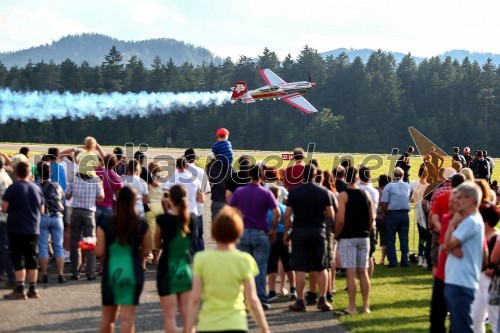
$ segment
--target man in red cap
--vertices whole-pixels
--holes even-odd
[[[227,164],[228,166],[232,166],[233,158],[232,146],[230,141],[228,141],[229,131],[225,128],[219,128],[216,132],[217,140],[212,147],[212,151],[214,156],[217,160],[221,160],[223,164]]]

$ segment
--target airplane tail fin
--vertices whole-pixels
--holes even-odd
[[[248,89],[245,82],[243,81],[238,81],[232,89],[233,93],[232,92],[231,100],[237,100],[241,98],[241,96],[245,95],[248,91]]]

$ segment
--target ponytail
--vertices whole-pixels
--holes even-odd
[[[183,235],[190,233],[189,225],[190,219],[190,214],[188,210],[187,203],[187,191],[184,185],[174,185],[170,190],[170,198],[175,206],[178,207],[178,216],[180,223],[180,228]]]

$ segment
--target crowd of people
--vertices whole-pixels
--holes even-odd
[[[50,254],[55,260],[59,283],[67,282],[64,273],[65,251],[69,250],[72,280],[95,280],[101,274],[102,306],[101,332],[112,332],[119,312],[122,332],[133,332],[136,312],[148,267],[157,266],[157,291],[163,312],[166,332],[176,331],[176,314],[180,312],[184,332],[247,331],[246,308],[252,314],[262,332],[270,331],[264,314],[279,295],[290,297],[289,311],[303,312],[313,305],[320,311],[331,311],[337,273],[345,274],[349,301],[347,308],[333,312],[337,316],[357,314],[357,279],[362,297],[361,313],[370,313],[370,282],[376,265],[410,267],[409,233],[411,204],[415,206],[418,244],[417,264],[432,271],[434,279],[430,312],[430,332],[445,332],[447,313],[452,332],[484,332],[486,317],[495,333],[498,327],[500,237],[496,225],[500,218],[496,200],[497,183],[490,178],[495,164],[485,151],[476,151],[474,159],[467,147],[462,155],[456,147],[450,166],[435,147],[430,147],[416,173],[411,172],[410,161],[415,150],[412,146],[399,158],[393,171],[378,176],[376,188],[371,168],[345,160],[331,170],[323,169],[315,159],[307,161],[303,149],[295,148],[290,165],[280,168],[255,162],[247,155],[234,158],[228,130],[221,127],[217,132],[209,162],[204,169],[196,165],[199,157],[191,147],[175,161],[175,171],[164,178],[162,166],[156,161],[148,162],[148,156],[139,150],[128,160],[120,146],[107,154],[93,137],[86,137],[84,145],[60,151],[51,147],[38,163],[30,163],[29,149],[24,147],[14,157],[0,152],[0,196],[2,200],[0,231],[0,273],[5,275],[12,292],[3,296],[9,300],[40,298],[37,283],[49,283],[48,264]],[[205,250],[203,220],[205,196],[210,192],[211,196],[211,236],[216,242],[215,248]],[[378,263],[373,256],[378,244],[382,251]],[[398,239],[400,259],[395,248]]]

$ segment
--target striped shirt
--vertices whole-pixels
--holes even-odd
[[[85,209],[96,212],[96,198],[104,195],[103,190],[101,179],[97,177],[94,177],[83,179],[77,175],[73,183],[69,183],[67,188],[66,193],[72,196],[73,200],[72,207],[75,208]]]
[[[229,141],[218,141],[212,145],[212,151],[217,160],[221,160],[223,164],[227,164],[232,165],[233,159],[233,155],[231,142]]]

